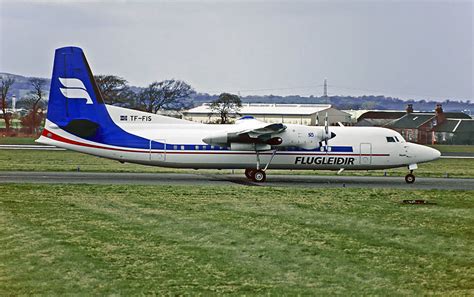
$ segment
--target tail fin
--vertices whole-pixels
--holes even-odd
[[[100,92],[95,81],[82,49],[75,47],[64,47],[56,50],[55,55],[51,85],[48,107],[47,119],[63,129],[71,133],[84,138],[89,138],[95,135],[99,126],[105,127],[108,125],[113,124],[109,116]]]
[[[37,141],[41,143],[59,145],[67,143],[71,149],[83,146],[91,147],[91,142],[95,148],[103,145],[118,147],[150,149],[151,148],[162,149],[165,145],[156,141],[151,144],[150,140],[125,131],[116,124],[110,116],[86,59],[82,49],[75,47],[64,47],[56,50],[55,55],[47,115],[47,121],[41,137]],[[87,140],[87,146],[83,140]]]

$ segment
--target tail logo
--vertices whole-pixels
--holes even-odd
[[[86,99],[86,104],[93,104],[93,102],[88,93],[84,84],[81,80],[74,78],[63,78],[59,77],[59,80],[64,87],[65,88],[60,88],[61,93],[67,98],[72,99]]]

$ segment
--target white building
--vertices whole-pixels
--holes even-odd
[[[330,125],[334,125],[338,122],[345,123],[351,123],[351,116],[347,113],[334,108],[328,104],[266,104],[248,103],[242,105],[238,113],[230,114],[230,118],[236,119],[245,116],[252,116],[260,121],[274,123],[285,123],[309,125],[317,125],[317,116],[319,119],[319,125],[323,125],[326,112],[328,115]],[[210,103],[206,103],[202,105],[183,112],[184,118],[192,121],[204,123],[215,122],[219,119],[219,114],[213,113],[210,107]]]

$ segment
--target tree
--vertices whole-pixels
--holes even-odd
[[[38,110],[40,111],[36,112],[31,111],[26,115],[21,118],[21,122],[22,126],[27,127],[29,128],[30,132],[31,133],[32,133],[41,125],[44,115],[42,110]]]
[[[227,93],[221,93],[218,98],[211,103],[210,107],[213,112],[219,114],[220,118],[220,123],[223,124],[229,123],[229,113],[238,113],[238,112],[242,106],[242,103],[240,97],[236,95]]]
[[[132,91],[131,91],[127,81],[124,78],[113,75],[95,75],[94,77],[99,89],[106,104],[122,106],[123,107],[130,107],[134,105],[133,96],[136,94]]]
[[[157,113],[161,109],[173,109],[178,110],[184,108],[186,104],[183,99],[188,98],[194,91],[191,86],[184,82],[183,81],[171,79],[172,80],[166,80],[159,82],[153,82],[146,88],[140,92],[138,96],[139,98],[140,109],[152,113]]]
[[[1,77],[1,87],[0,91],[1,101],[0,103],[2,111],[2,116],[5,122],[5,126],[7,133],[10,131],[11,112],[7,112],[7,98],[9,91],[10,87],[14,84],[15,80],[14,78],[7,75],[5,75]]]
[[[27,126],[31,134],[35,133],[37,129],[41,124],[43,117],[42,109],[44,108],[45,98],[45,90],[46,80],[41,78],[30,78],[29,82],[33,89],[29,94],[29,96],[23,100],[23,104],[28,110],[28,114],[24,118],[28,119],[22,119],[22,125]]]

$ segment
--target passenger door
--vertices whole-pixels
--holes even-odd
[[[360,165],[370,165],[372,160],[372,147],[371,143],[360,143]]]
[[[149,157],[150,161],[166,161],[166,147],[167,145],[165,140],[163,139],[154,139],[149,141]],[[161,143],[163,145],[158,144],[157,142]]]

